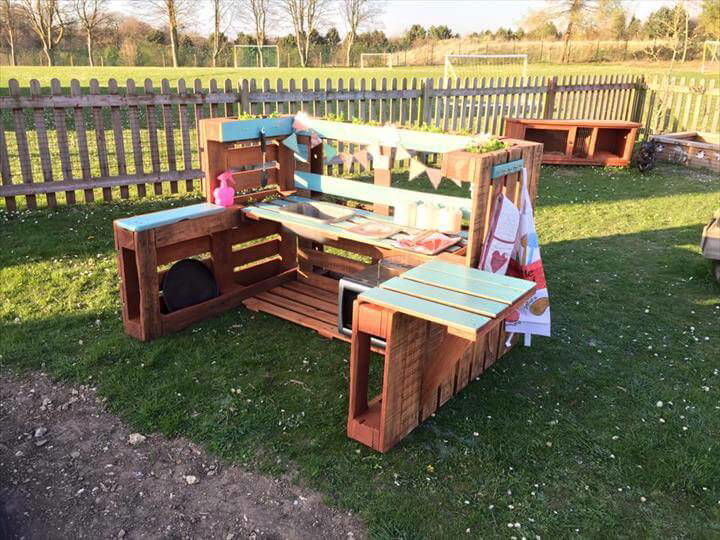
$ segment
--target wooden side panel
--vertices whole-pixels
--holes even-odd
[[[382,397],[381,413],[383,421],[380,432],[379,451],[386,451],[397,443],[418,425],[421,389],[422,366],[425,356],[424,348],[426,329],[426,322],[403,314],[396,313],[392,315],[391,334],[387,346]]]

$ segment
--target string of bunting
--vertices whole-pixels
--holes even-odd
[[[373,168],[381,170],[390,170],[390,156],[382,154],[379,142],[368,144],[365,149],[360,149],[353,153],[347,152],[338,152],[334,146],[322,140],[318,133],[305,123],[302,116],[296,115],[293,124],[293,133],[284,139],[282,143],[293,151],[295,158],[301,162],[308,163],[308,157],[307,146],[298,144],[296,131],[309,132],[311,149],[322,144],[324,160],[328,164],[342,164],[349,169],[354,162],[358,163],[366,170]],[[409,180],[413,180],[422,174],[426,174],[434,188],[438,188],[443,177],[440,169],[427,166],[418,159],[399,142],[399,137],[397,137],[395,156],[397,160],[410,160]],[[459,188],[462,184],[460,179],[450,178]]]

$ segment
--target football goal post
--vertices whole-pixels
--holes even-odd
[[[393,68],[392,53],[361,53],[360,58],[360,65],[361,69],[383,67]]]
[[[706,40],[703,44],[701,72],[704,73],[709,69],[713,68],[717,70],[718,66],[720,63],[720,41],[714,40]]]
[[[233,59],[235,68],[244,67],[279,67],[279,49],[277,45],[264,45],[260,46],[254,45],[233,45]]]
[[[449,54],[445,56],[444,69],[444,79],[459,79],[482,77],[501,77],[518,76],[527,77],[528,59],[528,54]]]

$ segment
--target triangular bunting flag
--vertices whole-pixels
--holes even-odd
[[[410,164],[409,176],[409,180],[412,180],[421,174],[424,173],[427,167],[420,161],[416,159],[411,159]]]
[[[427,167],[425,172],[426,172],[430,181],[435,189],[437,189],[441,181],[442,177],[442,170],[435,168]]]
[[[297,136],[293,131],[289,136],[282,140],[282,144],[293,151],[295,153],[299,153],[299,148]]]
[[[301,112],[294,116],[292,126],[293,130],[298,131],[306,131],[310,129],[306,122],[308,118],[306,114]]]
[[[354,161],[354,156],[351,154],[347,152],[343,152],[338,155],[341,159],[343,164],[346,168],[350,168]]]
[[[322,139],[316,131],[312,130],[311,131],[310,139],[311,147],[313,148],[321,144],[322,144]]]
[[[354,160],[361,164],[364,169],[369,170],[370,168],[370,162],[368,152],[365,150],[359,150],[354,153]]]
[[[368,145],[367,145],[366,149],[370,155],[373,160],[377,158],[377,156],[381,156],[381,150],[379,144],[375,143],[372,144]]]
[[[462,187],[462,180],[454,178],[450,178],[451,181],[455,183],[458,187]]]
[[[323,142],[323,154],[326,161],[329,162],[333,160],[338,154],[337,150],[333,146],[326,142]]]
[[[379,170],[390,170],[390,156],[379,155],[373,158],[373,168]]]
[[[399,144],[397,145],[395,157],[398,160],[402,160],[411,159],[412,157],[405,147]]]
[[[308,163],[309,162],[308,157],[308,153],[307,149],[304,145],[303,147],[298,149],[298,151],[294,152],[294,155],[295,159],[304,163]]]

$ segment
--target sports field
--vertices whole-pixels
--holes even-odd
[[[443,66],[421,66],[365,69],[340,67],[336,68],[209,68],[185,67],[175,68],[153,67],[73,67],[69,66],[51,67],[35,66],[17,67],[1,66],[0,71],[0,92],[7,88],[9,79],[16,78],[21,87],[28,87],[31,79],[38,79],[42,87],[49,87],[51,79],[58,78],[65,87],[71,79],[78,79],[82,86],[87,86],[92,78],[96,78],[103,86],[109,78],[115,78],[122,87],[129,77],[139,82],[147,78],[157,82],[167,78],[172,86],[180,79],[191,80],[199,77],[206,87],[210,79],[222,80],[229,79],[234,82],[241,79],[253,78],[259,82],[269,78],[271,87],[275,87],[278,78],[286,85],[293,79],[299,85],[305,79],[312,85],[316,78],[324,85],[325,80],[330,79],[335,87],[338,80],[385,79],[439,78],[443,76]],[[529,64],[528,76],[564,76],[643,75],[647,77],[671,74],[675,77],[720,79],[720,73],[701,73],[699,64],[676,65],[671,71],[667,64],[628,62],[630,63],[578,64],[565,65],[553,64]],[[478,71],[481,77],[485,72],[488,77],[498,75],[497,67],[490,66],[484,71]],[[517,75],[516,67],[508,67],[507,76]]]

